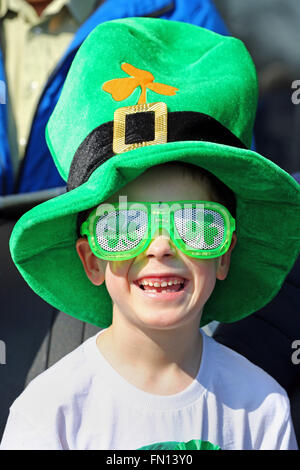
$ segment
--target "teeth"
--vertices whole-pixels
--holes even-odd
[[[158,281],[153,282],[145,280],[143,280],[139,281],[139,285],[149,286],[160,287],[165,287],[179,284],[183,284],[184,283],[183,279],[182,281],[176,279],[174,280],[158,282]]]
[[[173,291],[169,289],[165,289],[161,291],[162,294],[167,293],[173,293]],[[148,289],[147,292],[150,293],[157,293],[157,290],[155,289],[152,290]]]

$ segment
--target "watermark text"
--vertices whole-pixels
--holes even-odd
[[[4,341],[0,340],[0,365],[6,364],[6,345]]]
[[[296,365],[300,364],[300,339],[298,340],[294,340],[291,346],[291,347],[296,350],[292,353],[291,359],[293,364]]]
[[[293,104],[298,105],[300,102],[300,80],[294,80],[292,83],[291,88],[295,90],[292,94],[291,99]]]
[[[0,104],[6,104],[6,86],[4,81],[2,80],[0,80]]]

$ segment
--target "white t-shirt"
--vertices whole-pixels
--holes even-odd
[[[136,388],[115,371],[97,348],[96,339],[98,333],[33,380],[13,403],[1,444],[1,449],[78,449],[131,450],[143,447],[172,449],[179,443],[206,441],[223,449],[298,449],[290,416],[289,401],[285,392],[274,379],[242,356],[217,342],[202,331],[203,349],[201,364],[196,378],[186,389],[179,393],[167,396],[154,395]]]

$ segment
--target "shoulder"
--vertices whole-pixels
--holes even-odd
[[[286,391],[270,375],[241,355],[204,334],[203,365],[202,373],[204,385],[206,389],[208,406],[212,410],[217,410],[222,419],[224,429],[228,430],[229,441],[234,441],[234,448],[225,441],[222,448],[249,449],[297,449],[297,445],[290,413],[290,404]]]
[[[282,388],[276,380],[259,367],[240,354],[224,345],[219,343],[209,336],[204,335],[205,339],[206,353],[206,359],[208,366],[214,368],[214,374],[206,374],[208,387],[219,399],[232,408],[243,408],[252,411],[265,406],[281,409],[281,413],[289,413],[289,402],[286,391]]]

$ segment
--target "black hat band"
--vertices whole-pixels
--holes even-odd
[[[191,111],[183,111],[181,112],[169,112],[167,119],[167,142],[190,141],[203,141],[221,144],[240,148],[247,149],[243,142],[217,120],[205,114]],[[113,128],[114,122],[110,121],[99,126],[90,133],[79,146],[73,158],[70,168],[67,186],[68,191],[74,189],[87,181],[96,168],[115,155],[113,151]],[[154,132],[153,127],[154,119],[150,112],[127,116],[126,123],[125,141],[130,144],[150,141],[153,140]],[[124,155],[124,158],[130,158],[129,155]]]

